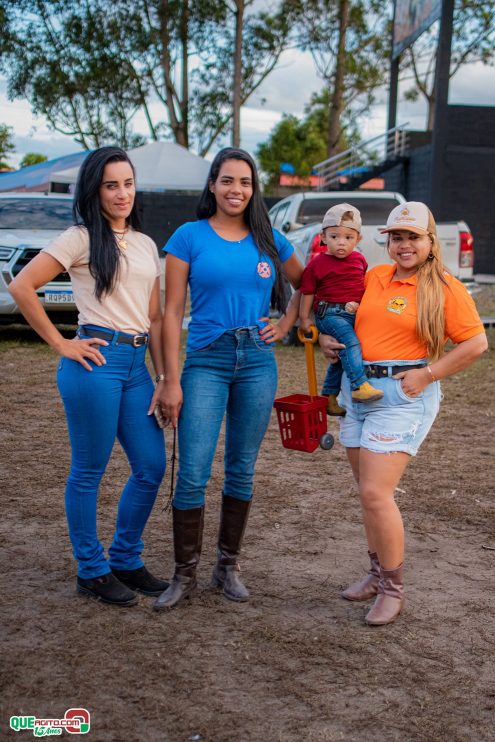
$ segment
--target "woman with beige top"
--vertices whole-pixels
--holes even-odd
[[[135,178],[133,166],[124,150],[105,146],[89,154],[80,170],[74,201],[75,226],[65,231],[27,265],[11,284],[10,291],[27,320],[36,331],[61,357],[57,374],[58,387],[64,403],[72,449],[72,463],[65,494],[66,513],[74,555],[78,563],[77,592],[118,606],[129,606],[137,602],[136,590],[148,595],[159,595],[169,584],[151,575],[140,558],[143,547],[142,533],[153,506],[165,469],[164,436],[153,414],[157,394],[144,360],[148,344],[159,385],[163,380],[163,363],[160,339],[161,315],[159,297],[160,264],[155,243],[140,231],[135,199]],[[106,558],[97,534],[96,513],[99,484],[107,466],[116,437],[128,457],[131,473],[120,497],[115,534]],[[49,319],[38,299],[36,291],[63,271],[69,272],[79,315],[79,327],[75,339],[65,339]]]

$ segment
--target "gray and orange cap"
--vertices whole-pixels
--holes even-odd
[[[360,212],[357,208],[347,203],[341,203],[333,206],[325,213],[322,224],[322,231],[329,227],[346,227],[356,230],[359,234],[361,233],[362,223]]]
[[[389,215],[385,228],[380,230],[381,233],[386,233],[403,230],[415,233],[421,235],[432,234],[436,234],[436,226],[434,218],[428,207],[423,202],[407,202],[401,204],[393,209]]]

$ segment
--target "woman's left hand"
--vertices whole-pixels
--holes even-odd
[[[425,366],[425,368],[413,369],[396,374],[392,378],[400,380],[402,389],[407,396],[412,397],[418,396],[428,385],[431,381],[431,377]]]
[[[149,407],[147,414],[150,415],[154,414],[155,407],[160,404],[159,399],[160,392],[162,391],[161,388],[163,386],[163,382],[160,381],[156,386]]]
[[[279,323],[273,323],[269,317],[263,317],[259,320],[268,323],[259,331],[260,337],[265,343],[270,344],[279,340],[288,333],[281,328]]]

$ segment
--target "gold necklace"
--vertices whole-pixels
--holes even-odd
[[[118,248],[122,251],[126,250],[128,245],[127,241],[125,238],[126,235],[128,230],[127,226],[122,233],[116,232],[118,231],[113,230],[113,232],[117,240],[117,244]]]

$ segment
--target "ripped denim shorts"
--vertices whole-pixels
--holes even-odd
[[[430,383],[416,398],[407,397],[402,388],[401,380],[388,377],[368,379],[374,387],[383,390],[384,396],[375,402],[361,403],[353,402],[349,381],[344,373],[338,402],[346,409],[346,416],[340,419],[340,441],[345,447],[354,448],[360,447],[379,453],[404,452],[414,457],[438,414],[441,398],[440,382]],[[380,365],[411,365],[419,361],[393,360],[373,362]]]

